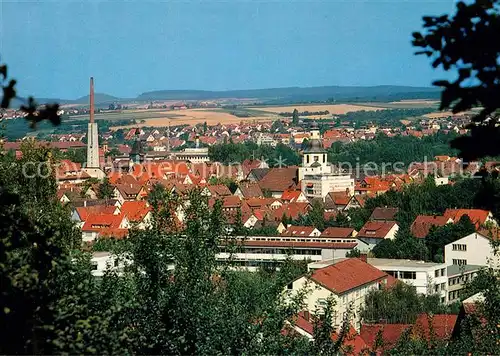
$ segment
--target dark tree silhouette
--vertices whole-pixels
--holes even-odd
[[[500,0],[477,0],[473,3],[467,4],[459,1],[456,6],[456,13],[452,16],[445,15],[424,17],[424,33],[417,32],[413,33],[413,45],[422,49],[416,54],[424,54],[432,59],[432,66],[436,68],[440,67],[446,71],[454,71],[458,74],[453,81],[441,80],[432,83],[443,88],[440,109],[451,109],[455,113],[462,112],[479,106],[483,109],[474,117],[470,126],[470,135],[457,138],[452,143],[452,147],[459,149],[461,156],[467,160],[475,159],[486,156],[495,156],[500,154],[500,147],[495,142],[500,136],[500,129],[497,125],[499,117],[498,113],[500,92],[500,43],[497,39],[500,29]]]
[[[299,114],[297,109],[294,109],[292,116],[292,123],[293,125],[297,125],[299,122]]]
[[[0,66],[0,83],[3,93],[0,105],[0,109],[8,109],[13,99],[17,99],[23,103],[20,107],[20,110],[28,114],[24,117],[29,121],[32,128],[36,127],[36,124],[44,120],[48,120],[55,125],[60,125],[61,119],[58,114],[59,108],[59,104],[56,103],[52,104],[46,104],[40,107],[32,96],[26,99],[17,96],[16,87],[16,80],[11,78],[9,80],[8,71],[8,66],[2,63]]]

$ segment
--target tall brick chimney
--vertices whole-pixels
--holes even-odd
[[[94,81],[92,76],[90,79],[90,118],[89,122],[92,123],[94,123],[94,114],[95,110],[94,101]]]

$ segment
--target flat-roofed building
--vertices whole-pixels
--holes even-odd
[[[447,290],[448,285],[447,268],[445,263],[424,262],[424,261],[400,259],[368,258],[367,262],[372,265],[399,280],[415,287],[418,293],[426,295],[438,294],[444,304],[447,300]]]
[[[452,265],[447,267],[448,285],[448,291],[447,302],[452,303],[456,301],[460,301],[461,296],[466,283],[472,281],[476,276],[481,267],[476,265],[465,265],[461,266],[457,265]]]
[[[259,267],[270,266],[278,267],[289,257],[296,260],[318,261],[344,258],[348,252],[359,245],[354,238],[352,242],[336,242],[332,240],[319,237],[297,236],[252,236],[245,238],[241,237],[234,240],[234,244],[221,244],[219,251],[216,257],[219,262],[231,260],[234,266],[251,271],[256,271]]]

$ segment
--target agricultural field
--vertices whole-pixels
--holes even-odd
[[[310,119],[327,119],[335,115],[342,115],[350,112],[369,111],[377,111],[387,109],[410,109],[437,107],[437,101],[415,100],[407,100],[407,101],[384,103],[333,104],[270,106],[241,106],[218,108],[203,108],[180,110],[150,109],[139,109],[116,112],[101,113],[95,115],[96,120],[120,120],[135,119],[137,124],[133,126],[152,127],[159,127],[171,125],[193,125],[205,122],[209,125],[236,123],[262,121],[260,122],[271,121],[284,118],[277,114],[284,112],[292,112],[295,108],[300,112],[308,111],[313,112],[329,111],[329,115],[311,115],[306,117]],[[71,116],[70,120],[88,120],[88,115]],[[110,127],[114,129],[130,127],[131,126],[117,126]],[[442,116],[444,114],[436,112],[428,115]]]
[[[273,121],[277,116],[264,113],[258,113],[261,115],[250,114],[246,115],[239,108],[237,112],[231,113],[231,110],[216,108],[211,109],[190,109],[174,111],[145,110],[131,111],[127,111],[117,115],[117,118],[126,119],[136,119],[139,123],[135,127],[139,126],[146,127],[150,126],[159,127],[171,125],[181,125],[186,124],[193,125],[205,122],[209,125],[215,125],[219,123],[239,123],[243,121]],[[107,114],[96,115],[96,119],[105,119],[112,120],[112,113]],[[117,126],[112,129],[125,128],[122,126]]]
[[[384,109],[379,107],[365,105],[349,104],[326,104],[324,105],[297,105],[277,106],[257,107],[253,107],[254,110],[259,110],[264,112],[277,114],[283,112],[293,112],[294,109],[296,109],[300,112],[310,111],[308,112],[330,111],[330,115],[335,115],[346,114],[347,112],[362,111],[360,110],[370,111],[374,111]]]

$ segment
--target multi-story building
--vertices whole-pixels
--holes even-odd
[[[490,239],[486,234],[475,232],[453,242],[445,245],[445,263],[448,265],[467,265],[490,266],[494,268],[500,268],[500,256],[496,255]]]
[[[170,154],[173,158],[177,160],[188,161],[192,163],[201,163],[210,161],[208,150],[209,149],[205,147],[197,148],[185,148],[183,151],[171,153]]]
[[[310,276],[303,276],[290,283],[286,288],[287,295],[291,298],[298,293],[302,292],[306,293],[304,302],[305,308],[309,313],[321,313],[329,298],[333,298],[335,303],[333,307],[333,323],[336,328],[340,327],[347,315],[355,329],[359,331],[361,319],[360,315],[365,303],[366,296],[370,291],[379,289],[386,284],[388,275],[384,272],[357,258],[335,260],[334,262],[326,267],[317,269],[312,272]]]
[[[469,265],[465,265],[461,266],[457,265],[452,265],[447,267],[448,285],[448,294],[447,299],[448,303],[452,303],[460,300],[462,294],[465,287],[465,283],[470,282],[474,278],[475,278],[481,266]]]
[[[299,181],[301,181],[301,189],[308,198],[321,198],[323,201],[329,192],[346,192],[350,195],[354,194],[354,180],[350,174],[343,172],[327,162],[327,152],[323,147],[320,137],[319,129],[315,128],[311,132],[311,139],[303,154],[302,165],[299,169]]]
[[[261,267],[270,266],[277,267],[289,257],[296,260],[306,260],[310,262],[345,258],[346,253],[358,246],[357,240],[353,237],[352,242],[339,242],[335,239],[322,238],[315,236],[311,237],[305,236],[250,236],[245,238],[236,238],[234,245],[230,243],[221,245],[218,253],[216,256],[217,260],[221,262],[231,260],[235,267],[240,267],[246,270],[254,271]]]
[[[260,146],[261,145],[268,145],[274,147],[277,145],[277,141],[270,135],[268,134],[260,133],[257,137],[256,143]]]
[[[368,263],[407,284],[414,286],[418,293],[426,295],[438,294],[444,304],[447,300],[447,293],[448,281],[446,263],[441,263],[427,262],[414,260],[396,259],[372,258],[367,258]]]

